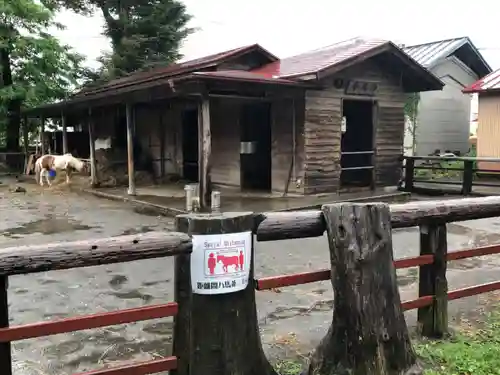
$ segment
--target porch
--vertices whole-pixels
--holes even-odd
[[[153,182],[167,183],[173,181],[198,183],[200,187],[200,205],[208,208],[212,186],[271,195],[276,192],[288,194],[303,193],[300,175],[301,155],[300,148],[300,119],[304,110],[304,90],[312,85],[276,79],[268,79],[258,76],[232,72],[228,76],[208,72],[181,77],[168,83],[154,83],[159,86],[136,87],[132,93],[114,93],[106,97],[98,93],[91,99],[78,97],[67,103],[59,103],[39,109],[42,114],[42,127],[46,118],[61,116],[64,129],[68,123],[80,122],[86,125],[90,145],[91,187],[102,187],[109,171],[103,169],[98,159],[101,154],[115,151],[122,157],[112,162],[119,168],[128,185],[127,194],[136,197],[141,183],[136,181],[137,172],[146,172],[153,176]],[[67,131],[62,131],[64,153],[68,150]]]
[[[336,193],[311,196],[296,194],[290,194],[284,197],[282,193],[242,192],[234,189],[223,188],[219,190],[221,194],[221,211],[228,212],[247,211],[258,212],[318,209],[322,204],[348,201],[355,202],[405,202],[409,200],[411,194],[393,189],[383,188],[353,192]],[[109,188],[86,190],[87,192],[103,198],[122,201],[127,201],[137,206],[141,210],[147,211],[156,214],[160,213],[166,216],[173,216],[186,212],[186,199],[183,184],[166,184],[159,186],[148,186],[138,187],[134,197],[130,197],[125,188]]]

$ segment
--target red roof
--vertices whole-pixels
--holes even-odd
[[[467,87],[462,90],[465,93],[478,93],[490,91],[495,91],[500,90],[500,69],[491,73]]]
[[[254,51],[259,51],[271,61],[275,61],[279,58],[257,44],[241,47],[210,55],[187,61],[162,67],[158,67],[148,71],[132,73],[124,77],[119,78],[102,85],[82,90],[78,95],[84,95],[135,84],[143,83],[151,80],[169,77],[187,73],[217,65],[229,59]]]
[[[333,66],[347,61],[364,53],[379,47],[389,44],[390,42],[386,40],[370,40],[359,38],[355,38],[349,40],[291,57],[276,61],[255,70],[252,72],[263,74],[270,77],[286,77],[290,78],[315,73]]]

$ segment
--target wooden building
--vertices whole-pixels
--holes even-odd
[[[463,92],[469,94],[478,94],[478,118],[476,147],[477,157],[482,158],[500,158],[500,69],[493,72],[464,89]],[[478,163],[478,169],[496,171],[500,171],[500,162],[489,162],[483,161]]]
[[[88,119],[93,137],[112,137],[112,147],[128,148],[129,154],[134,154],[133,139],[140,143],[140,149],[152,156],[155,172],[158,176],[172,175],[199,182],[201,191],[208,191],[210,184],[234,187],[244,190],[285,191],[301,194],[329,193],[354,187],[396,186],[400,175],[404,130],[404,105],[406,93],[441,89],[444,83],[416,62],[390,41],[357,39],[281,60],[258,45],[249,46],[147,72],[136,73],[101,86],[84,90],[67,101],[38,108],[30,114],[45,117],[65,115]],[[134,180],[131,173],[129,192],[135,194]],[[132,158],[129,167],[133,171],[134,165]]]

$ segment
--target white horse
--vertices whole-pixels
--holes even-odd
[[[63,155],[54,155],[46,154],[37,159],[35,163],[35,171],[36,181],[42,186],[44,187],[43,176],[45,176],[48,186],[52,185],[49,179],[49,171],[52,170],[59,171],[64,170],[66,173],[66,183],[69,184],[71,175],[73,169],[79,172],[85,168],[86,164],[81,160],[73,157],[71,153],[67,153]]]

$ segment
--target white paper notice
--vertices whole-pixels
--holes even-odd
[[[191,280],[193,293],[200,294],[224,294],[243,290],[247,287],[251,262],[252,233],[248,232],[226,234],[210,235],[193,235],[192,239],[193,249],[191,256]]]

